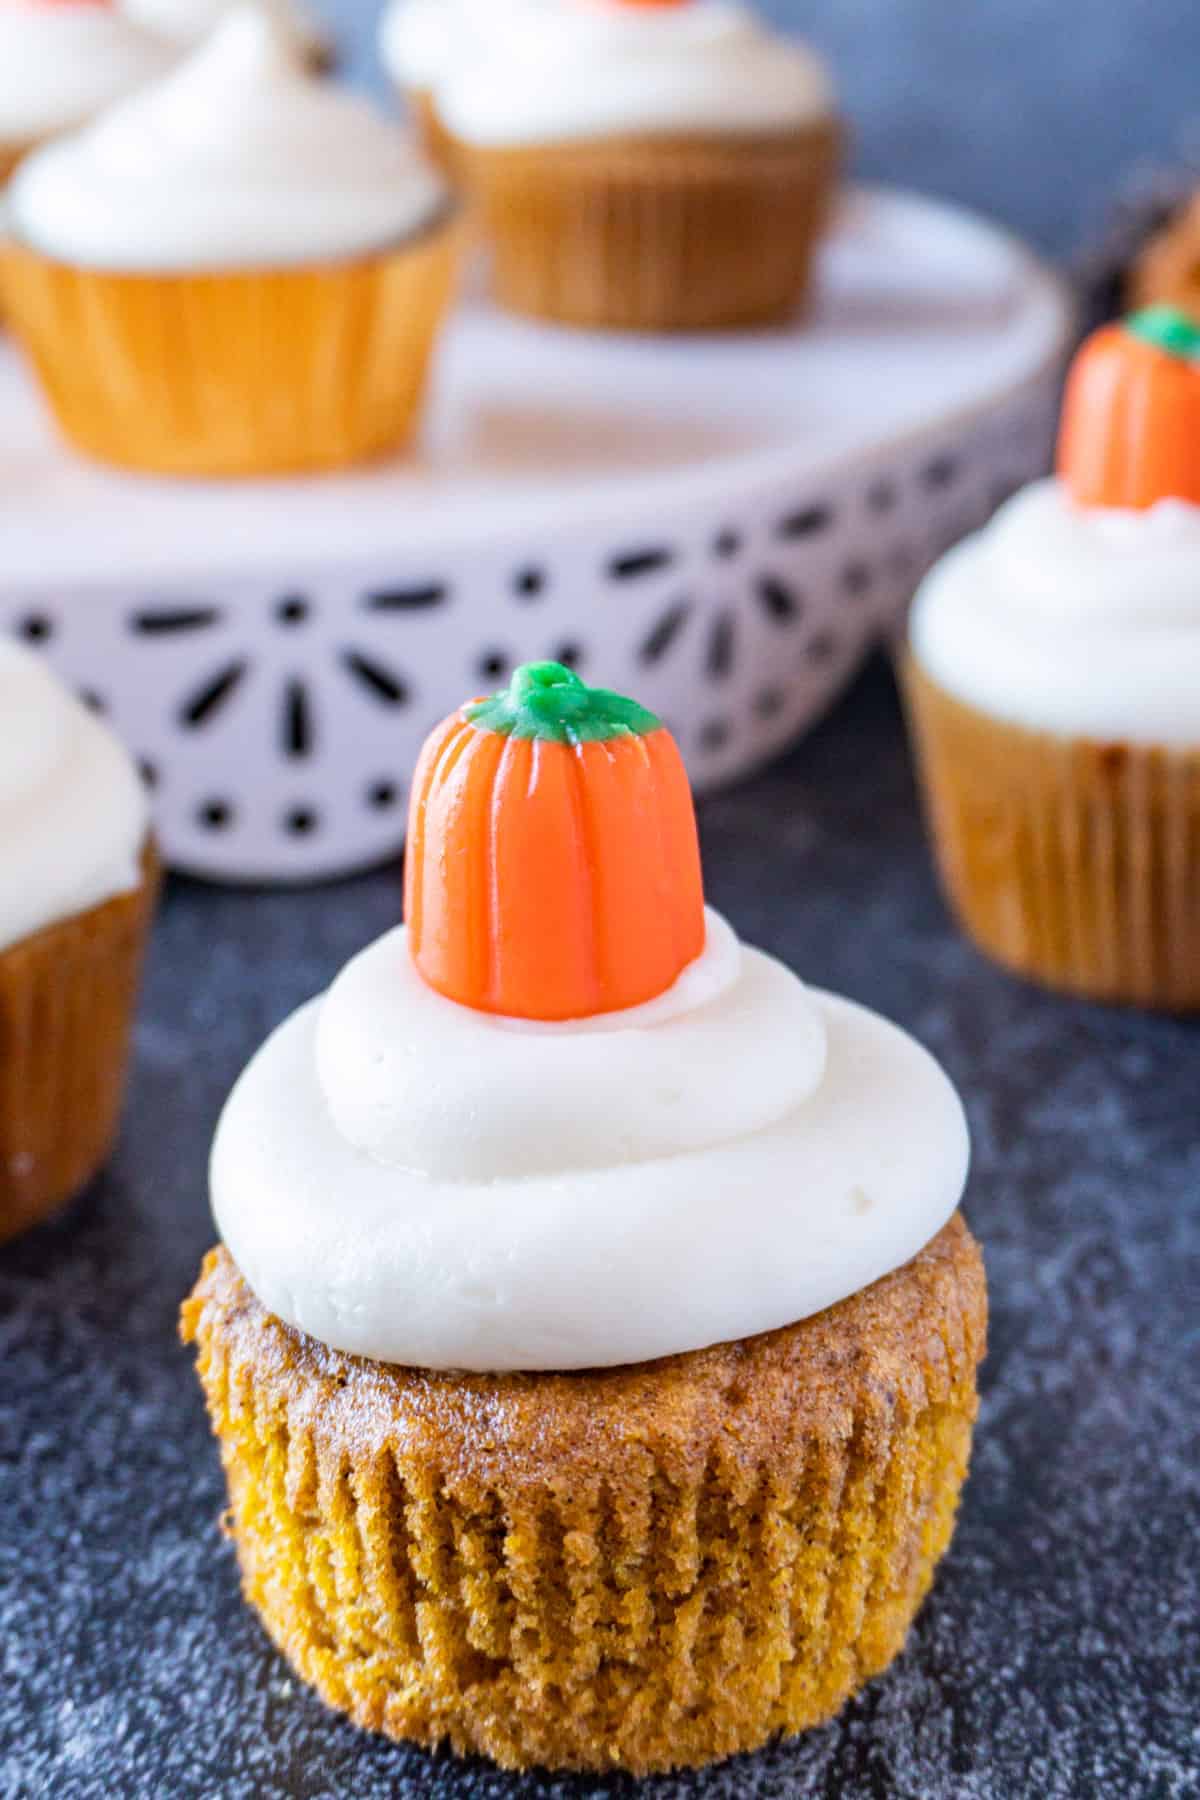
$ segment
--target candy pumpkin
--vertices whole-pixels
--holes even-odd
[[[1200,329],[1184,314],[1170,307],[1154,307],[1130,316],[1124,322],[1101,329],[1085,342],[1072,367],[1064,400],[1058,458],[1059,473],[1077,504],[1087,507],[1145,509],[1168,497],[1200,505]]]
[[[653,714],[626,698],[586,686],[572,670],[542,662],[518,668],[507,691],[462,707],[431,734],[423,750],[413,786],[405,873],[408,943],[416,966],[430,986],[454,1001],[487,1012],[545,1021],[581,1018],[635,1006],[665,991],[704,947],[705,927],[698,839],[689,784],[675,741]]]

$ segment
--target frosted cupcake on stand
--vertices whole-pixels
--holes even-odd
[[[455,142],[454,159],[477,204],[494,252],[494,284],[501,302],[522,313],[578,325],[645,330],[704,330],[776,323],[795,313],[806,293],[813,253],[830,209],[838,168],[840,136],[833,90],[824,66],[810,50],[775,35],[753,11],[731,0],[667,0],[650,6],[629,0],[545,0],[505,11],[505,32],[489,39],[487,56],[456,60],[435,88],[438,117]]]
[[[113,102],[164,72],[174,54],[169,42],[114,9],[106,0],[2,0],[0,7],[0,185],[28,151],[63,132],[78,128]]]
[[[1171,1009],[1200,1010],[1200,328],[1181,313],[1158,307],[1100,331],[1082,349],[1068,381],[1056,477],[1016,495],[983,533],[956,549],[927,577],[912,614],[907,686],[935,847],[947,892],[965,927],[981,948],[1018,973],[1080,995]]]
[[[97,458],[149,471],[197,475],[243,475],[341,466],[397,449],[414,431],[436,333],[449,301],[458,246],[453,207],[442,179],[417,156],[405,131],[359,96],[312,75],[288,35],[262,11],[245,7],[167,78],[117,107],[83,132],[60,140],[27,159],[11,185],[4,281],[10,320],[29,353],[65,436]]]
[[[0,1242],[41,1220],[84,1187],[103,1163],[116,1132],[124,1088],[140,969],[158,882],[145,794],[134,764],[108,728],[57,682],[39,657],[0,637]]]
[[[969,1453],[987,1311],[981,1256],[958,1211],[969,1157],[964,1117],[952,1085],[924,1050],[874,1013],[806,987],[705,908],[695,821],[684,768],[671,736],[647,710],[546,663],[519,669],[506,692],[459,709],[427,742],[414,782],[406,867],[406,923],[368,948],[261,1048],[228,1100],[211,1156],[211,1191],[221,1238],[183,1312],[225,1464],[245,1594],[282,1650],[330,1704],[389,1736],[486,1754],[507,1765],[646,1771],[722,1758],[824,1720],[897,1654],[949,1539]]]

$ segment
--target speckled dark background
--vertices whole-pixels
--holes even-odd
[[[831,722],[770,774],[701,808],[710,895],[741,931],[817,981],[884,1009],[939,1054],[967,1095],[977,1154],[967,1210],[988,1255],[994,1320],[975,1461],[955,1544],[902,1660],[827,1730],[703,1775],[646,1782],[647,1799],[1010,1800],[1183,1800],[1200,1792],[1200,1578],[1200,1335],[1200,1034],[1195,1026],[1049,999],[989,968],[952,930],[932,884],[889,676],[877,666]],[[489,1800],[630,1793],[632,1784],[511,1777],[368,1739],[329,1713],[290,1676],[239,1599],[233,1557],[216,1530],[223,1486],[188,1357],[174,1340],[176,1309],[211,1238],[203,1180],[207,1144],[224,1092],[260,1037],[399,913],[397,870],[303,894],[218,893],[180,882],[170,890],[152,958],[127,1130],[112,1168],[64,1218],[0,1253],[0,1795],[78,1800],[418,1800]]]

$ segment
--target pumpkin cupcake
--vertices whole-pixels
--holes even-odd
[[[441,179],[416,158],[403,131],[355,96],[311,75],[283,30],[260,10],[242,9],[168,79],[114,109],[94,126],[28,157],[11,185],[11,234],[3,265],[8,308],[66,437],[99,459],[149,471],[193,475],[248,475],[342,466],[396,449],[414,430],[436,332],[449,299],[457,245],[451,210]]]
[[[76,129],[114,101],[162,73],[171,59],[168,43],[119,14],[104,0],[9,0],[0,6],[0,184],[5,181],[22,157],[36,146],[65,131]]]
[[[1029,487],[1004,507],[988,529],[944,558],[918,594],[912,619],[906,683],[935,846],[951,902],[979,946],[1018,973],[1093,998],[1173,1009],[1200,1008],[1200,328],[1172,309],[1154,309],[1101,330],[1083,346],[1068,381],[1056,479]]]
[[[504,1765],[643,1771],[708,1762],[824,1720],[896,1655],[948,1541],[968,1458],[986,1321],[983,1265],[957,1209],[969,1154],[962,1109],[945,1075],[917,1044],[868,1010],[810,990],[704,907],[692,798],[674,740],[647,711],[550,664],[519,669],[506,693],[461,708],[428,741],[414,784],[406,874],[407,923],[368,949],[270,1039],[239,1080],[218,1128],[210,1172],[222,1247],[211,1253],[183,1315],[223,1454],[245,1594],[279,1647],[330,1704],[391,1737],[485,1753]]]
[[[748,9],[726,0],[550,0],[513,10],[505,36],[490,43],[488,56],[454,67],[435,93],[438,113],[455,141],[455,157],[493,244],[495,289],[501,302],[522,313],[578,325],[654,331],[709,330],[776,323],[794,314],[804,297],[816,245],[829,211],[837,172],[840,135],[829,78],[812,52],[774,36]]]
[[[107,728],[56,681],[39,658],[0,637],[0,1085],[0,1242],[42,1219],[84,1187],[104,1161],[116,1132],[128,1058],[132,1015],[157,882],[143,789],[132,763]]]

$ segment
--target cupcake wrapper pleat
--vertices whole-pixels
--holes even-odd
[[[48,928],[0,953],[0,1242],[33,1224],[77,1193],[101,1166],[116,1134],[125,1083],[134,1007],[157,884],[157,860],[147,852],[141,888]]]
[[[720,1425],[661,1441],[626,1414],[604,1439],[611,1466],[582,1476],[570,1449],[501,1441],[504,1387],[543,1378],[495,1378],[502,1397],[453,1403],[475,1426],[433,1442],[428,1422],[448,1419],[432,1389],[451,1380],[339,1358],[284,1327],[253,1300],[226,1252],[215,1252],[184,1315],[228,1474],[230,1522],[246,1593],[276,1644],[329,1704],[389,1736],[485,1754],[501,1764],[646,1771],[708,1762],[822,1721],[897,1654],[949,1540],[968,1459],[985,1325],[982,1271],[974,1242],[957,1219],[923,1257],[922,1290],[901,1335],[866,1372],[846,1341],[847,1375],[836,1402],[766,1431],[755,1417],[754,1369],[728,1394]],[[578,1426],[555,1415],[564,1447],[579,1439],[594,1377],[579,1377]],[[871,1306],[871,1290],[843,1306]]]
[[[827,219],[839,162],[840,130],[831,123],[779,138],[620,139],[590,144],[497,150],[459,145],[456,155],[493,248],[493,283],[499,301],[517,312],[580,326],[652,331],[731,329],[778,322],[793,314],[806,294],[816,245]]]
[[[940,689],[908,660],[906,683],[937,858],[949,898],[978,946],[1014,971],[1050,986],[1096,999],[1183,1011],[1200,1009],[1200,753],[1116,742],[1104,743],[1032,731],[978,712]]]
[[[0,258],[0,294],[13,329],[28,351],[64,435],[82,451],[108,462],[158,473],[205,476],[265,474],[342,466],[378,456],[401,446],[415,429],[438,325],[449,301],[457,256],[458,228],[446,224],[388,254],[331,266],[224,274],[138,275],[74,269],[12,244]]]

